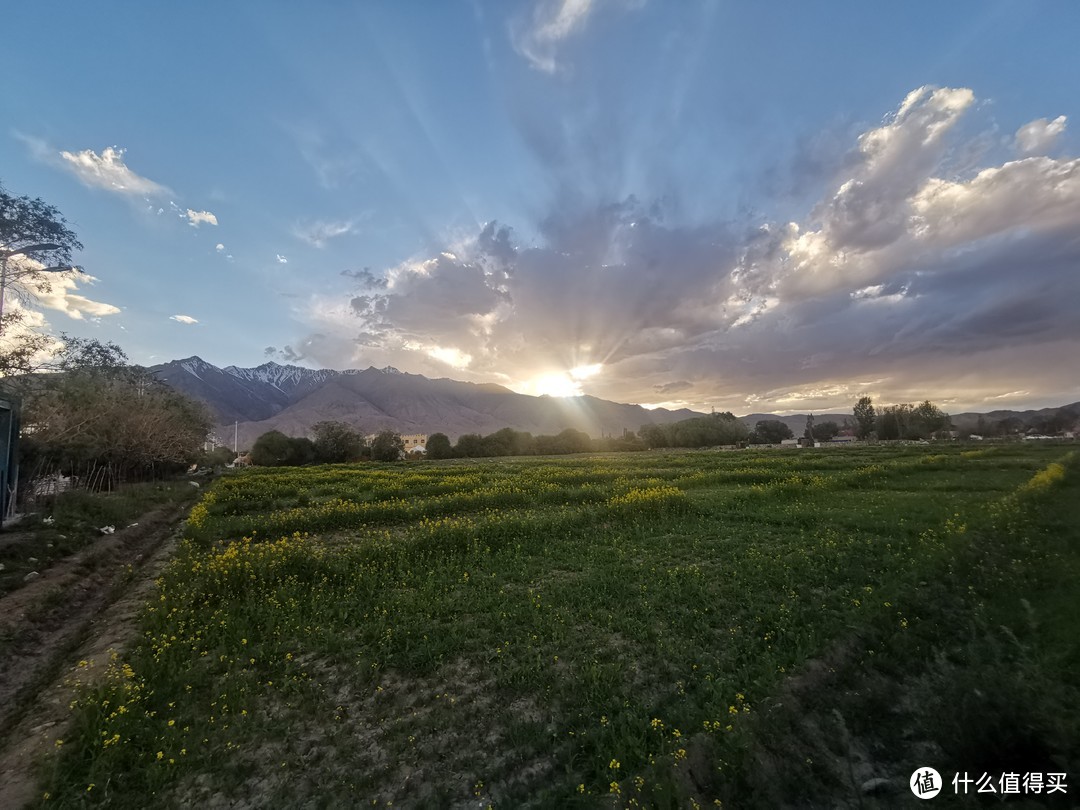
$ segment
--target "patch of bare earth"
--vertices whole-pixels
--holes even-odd
[[[550,777],[555,761],[549,752],[539,752],[515,737],[514,724],[520,724],[543,731],[550,719],[534,700],[500,701],[494,681],[465,660],[447,664],[428,677],[385,672],[375,677],[351,677],[347,667],[318,660],[299,660],[310,674],[316,698],[286,704],[284,699],[261,709],[263,731],[252,734],[250,744],[226,754],[230,762],[215,762],[213,771],[188,776],[162,799],[180,806],[244,809],[274,805],[296,807],[349,806],[381,806],[473,808],[499,802],[500,797],[530,795]],[[237,780],[220,778],[223,771],[240,776]]]
[[[175,530],[188,507],[169,504],[144,513],[135,524],[105,537],[54,565],[21,588],[0,599],[0,638],[6,639],[4,653],[0,658],[0,808],[21,808],[35,797],[34,765],[62,733],[68,720],[71,689],[63,684],[68,672],[76,668],[90,673],[103,671],[111,650],[122,650],[133,638],[137,613],[146,601],[156,575],[171,553],[175,540]],[[79,661],[89,662],[87,667],[76,667]]]

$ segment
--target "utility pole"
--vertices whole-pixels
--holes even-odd
[[[238,431],[238,421],[234,421],[234,454],[238,454],[238,445],[237,441]]]

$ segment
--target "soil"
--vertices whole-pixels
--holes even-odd
[[[58,738],[64,738],[72,689],[64,684],[71,672],[78,669],[83,680],[105,670],[112,650],[122,651],[135,636],[137,615],[150,594],[156,576],[173,551],[177,527],[190,505],[169,504],[147,512],[128,528],[120,529],[52,566],[14,592],[0,598],[0,736],[0,808],[20,808],[35,800],[36,765]]]

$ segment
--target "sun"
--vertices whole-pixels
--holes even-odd
[[[534,395],[541,396],[560,397],[560,398],[580,396],[582,392],[580,385],[566,373],[551,373],[536,377],[527,382],[526,386]]]
[[[581,381],[597,376],[604,367],[601,363],[577,366],[567,371],[560,371],[543,373],[525,382],[522,386],[522,392],[538,396],[546,396],[563,398],[580,396],[584,393],[581,387]]]

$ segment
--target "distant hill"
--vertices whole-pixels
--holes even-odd
[[[592,436],[620,435],[624,429],[636,431],[644,424],[665,424],[705,414],[686,409],[647,409],[638,405],[617,403],[590,396],[558,398],[521,395],[497,384],[478,384],[405,373],[394,368],[351,370],[309,369],[269,362],[254,368],[217,367],[195,356],[150,368],[158,378],[184,393],[207,404],[214,415],[221,440],[231,443],[235,423],[240,447],[250,447],[256,437],[273,428],[294,436],[305,435],[318,420],[337,420],[351,424],[368,433],[388,428],[405,433],[446,433],[452,440],[464,433],[487,434],[505,427],[541,434],[554,434],[568,427],[582,430]],[[981,415],[988,424],[1014,416],[1027,425],[1047,419],[1065,408],[1080,414],[1080,402],[1061,408],[1021,411],[998,410]],[[781,415],[757,413],[740,417],[751,431],[759,420],[777,419],[788,425],[796,436],[803,435],[807,414]],[[960,430],[973,430],[978,423],[979,413],[953,414],[953,425]],[[832,420],[841,425],[852,411],[814,414],[816,424]]]
[[[247,447],[261,434],[274,428],[290,435],[305,435],[315,422],[330,419],[347,422],[368,433],[388,428],[404,433],[445,433],[453,439],[464,433],[490,433],[505,427],[541,434],[554,434],[566,428],[580,429],[593,436],[617,435],[649,423],[663,424],[702,415],[690,410],[646,409],[638,405],[616,403],[588,396],[565,399],[523,395],[499,385],[470,383],[401,372],[393,368],[337,371],[313,370],[270,362],[254,368],[217,367],[195,356],[150,368],[158,378],[178,390],[206,403],[214,414],[222,441],[231,441],[235,422],[240,447]]]

